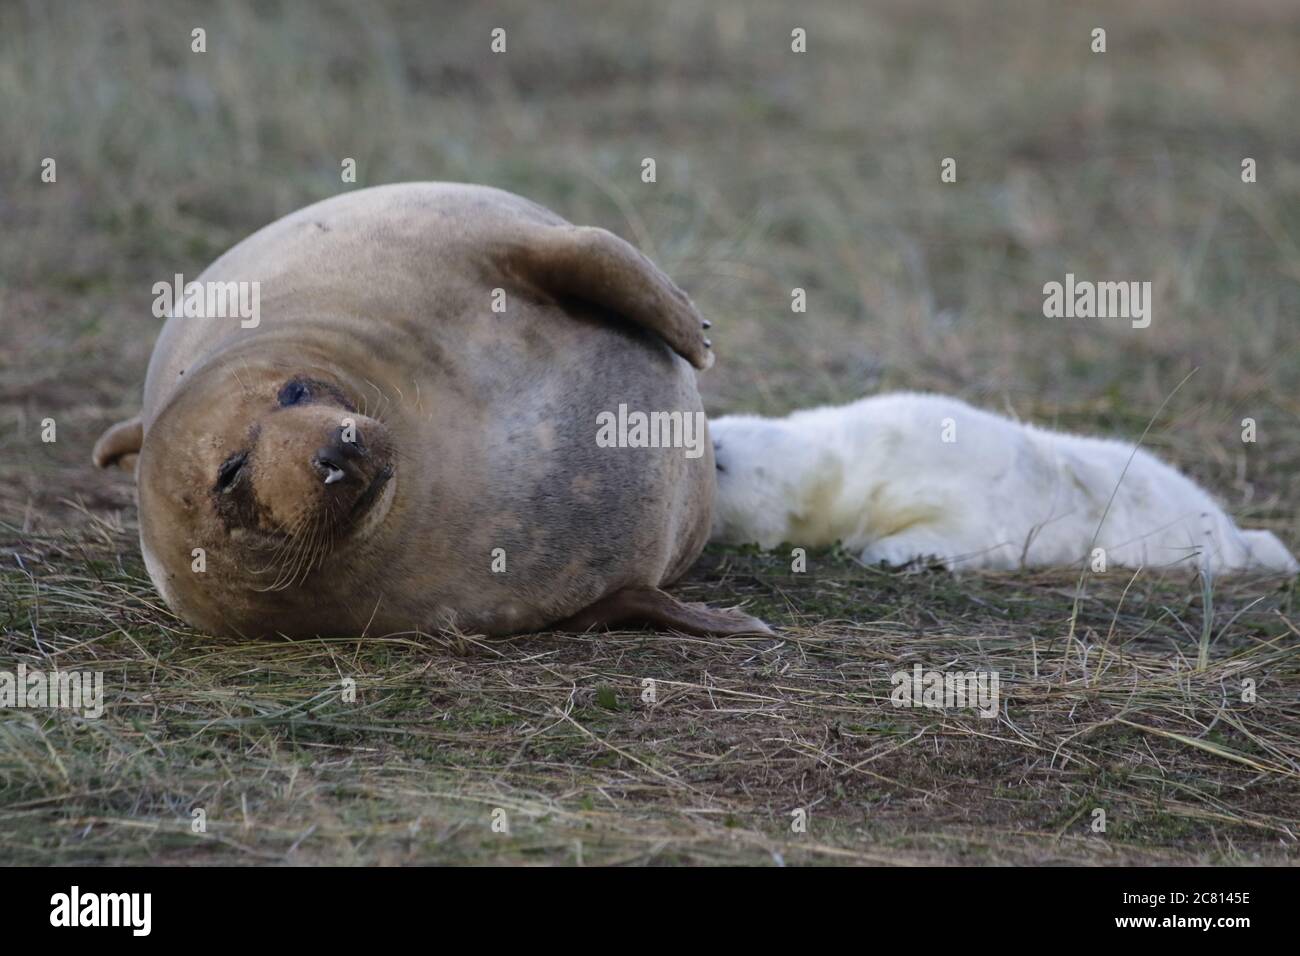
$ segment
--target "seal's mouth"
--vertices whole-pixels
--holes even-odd
[[[390,464],[381,469],[368,486],[357,499],[350,511],[350,516],[355,516],[362,513],[370,507],[378,497],[381,491],[394,474],[394,467]]]

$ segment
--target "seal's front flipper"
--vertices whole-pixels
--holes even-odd
[[[555,296],[569,296],[607,309],[655,333],[697,368],[708,369],[714,361],[710,340],[703,334],[710,324],[703,320],[687,295],[653,263],[630,244],[604,229],[566,225],[533,225],[522,229],[505,243],[504,257],[507,270]]]
[[[106,468],[116,464],[124,468],[132,468],[135,460],[127,457],[140,453],[143,437],[143,428],[141,418],[138,416],[113,425],[102,434],[94,446],[93,461],[98,468]]]
[[[554,626],[557,631],[586,631],[596,627],[615,629],[626,626],[649,625],[657,629],[670,629],[701,636],[772,635],[771,629],[761,621],[736,609],[718,610],[701,604],[681,602],[658,588],[645,586],[624,588],[602,599],[570,618]]]

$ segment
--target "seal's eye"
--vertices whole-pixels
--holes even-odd
[[[282,387],[277,396],[278,404],[283,407],[293,406],[308,401],[311,397],[311,389],[305,382],[294,380],[287,383]]]
[[[226,493],[232,490],[237,483],[241,475],[247,459],[247,453],[241,452],[230,456],[219,468],[216,489],[219,493]]]

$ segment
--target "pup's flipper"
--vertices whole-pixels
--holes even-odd
[[[630,244],[602,228],[565,225],[520,225],[509,239],[502,240],[499,254],[507,271],[552,294],[572,297],[609,310],[622,318],[652,331],[696,367],[704,370],[713,364],[714,356],[704,330],[710,325],[703,320],[687,295],[651,261]]]
[[[649,625],[657,629],[674,630],[698,636],[772,635],[771,629],[761,621],[738,610],[719,610],[702,604],[681,602],[658,588],[644,586],[624,588],[598,601],[572,617],[555,625],[555,629],[566,631],[586,631],[595,627],[618,629],[626,626]]]
[[[113,425],[102,434],[94,446],[92,458],[95,465],[101,469],[116,465],[130,469],[134,464],[134,458],[128,457],[138,454],[142,446],[143,428],[141,418],[138,416]]]
[[[1242,530],[1242,535],[1250,551],[1251,562],[1250,566],[1289,573],[1295,573],[1300,566],[1278,537],[1271,532],[1262,530]]]

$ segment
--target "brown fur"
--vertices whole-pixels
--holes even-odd
[[[408,184],[357,191],[308,207],[260,230],[214,262],[198,281],[259,281],[261,324],[245,330],[235,318],[170,318],[150,362],[139,426],[111,428],[95,451],[100,466],[137,450],[142,545],[150,574],[171,607],[208,631],[299,635],[459,628],[484,633],[520,632],[556,624],[626,588],[652,588],[671,582],[697,557],[708,535],[715,474],[710,442],[701,458],[688,459],[680,448],[597,448],[596,415],[619,406],[691,413],[701,410],[692,365],[706,368],[712,359],[698,314],[682,292],[637,250],[603,230],[572,226],[535,204],[496,189],[450,184]],[[312,455],[351,418],[367,452],[349,465],[348,481],[323,485]],[[281,408],[276,398],[287,381],[313,381],[312,401]],[[494,288],[505,289],[507,312],[490,310]],[[491,571],[495,548],[505,549],[506,573]],[[196,547],[205,550],[206,572],[192,571]],[[737,623],[723,614],[719,631]]]

